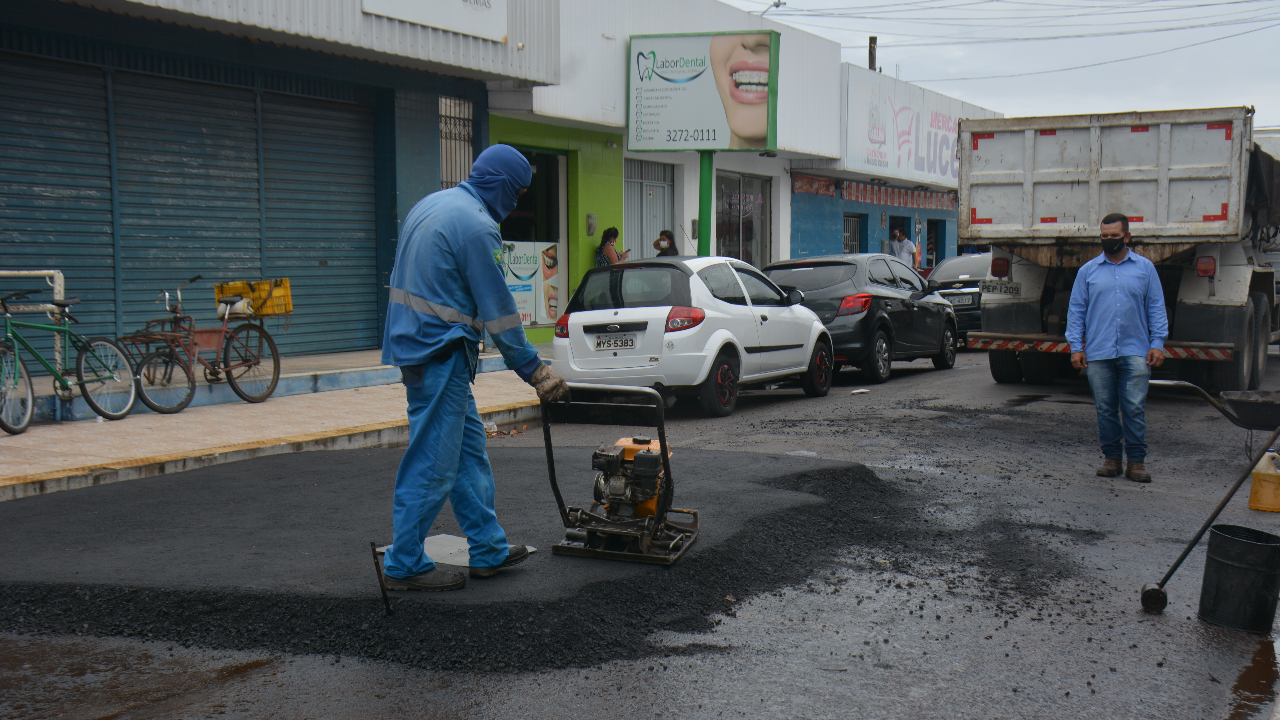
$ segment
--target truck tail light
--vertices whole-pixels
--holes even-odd
[[[681,306],[673,306],[668,314],[665,327],[666,332],[680,331],[696,327],[705,319],[705,313],[701,308]]]
[[[994,278],[1006,278],[1009,274],[1009,258],[993,258],[991,265],[991,273]]]
[[[554,328],[554,336],[557,338],[569,338],[569,331],[568,324],[570,313],[564,313],[557,321]]]
[[[856,294],[858,295],[847,296],[843,298],[836,316],[854,315],[866,311],[871,302],[872,296],[869,294]]]
[[[1211,256],[1202,256],[1197,258],[1196,267],[1198,277],[1214,277],[1216,273],[1216,259]]]

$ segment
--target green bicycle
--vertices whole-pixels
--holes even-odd
[[[77,351],[75,371],[76,382],[86,403],[97,414],[109,420],[118,420],[128,415],[135,403],[136,391],[132,367],[125,353],[113,340],[101,337],[86,338],[71,330],[70,323],[79,321],[71,315],[69,308],[81,302],[77,298],[56,299],[51,302],[59,309],[54,324],[14,321],[8,304],[24,301],[43,290],[28,290],[11,293],[0,298],[0,308],[4,314],[4,334],[0,341],[0,428],[10,434],[20,434],[30,425],[34,408],[34,396],[31,379],[17,349],[20,345],[52,376],[55,395],[64,400],[70,400],[74,395],[72,384],[61,369],[52,364],[19,333],[19,329],[46,331],[60,335],[66,340],[68,348]]]

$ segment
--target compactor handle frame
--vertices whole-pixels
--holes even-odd
[[[670,452],[665,433],[665,401],[662,395],[654,389],[646,387],[566,383],[572,391],[644,396],[650,399],[655,412],[655,424],[658,434],[664,478],[658,500],[655,527],[662,528],[673,496],[673,482],[669,458]],[[550,427],[551,422],[548,402],[542,402],[540,407],[550,484],[558,505],[564,528],[574,528],[568,514],[568,510],[557,482]],[[645,407],[646,405],[627,403],[622,404],[590,401],[575,401],[571,398],[561,403],[567,408],[572,405],[585,405],[609,407]]]

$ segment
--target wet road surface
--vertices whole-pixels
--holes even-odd
[[[861,381],[846,372],[826,399],[807,399],[794,388],[744,395],[734,417],[710,421],[677,406],[669,420],[678,505],[700,509],[705,527],[697,545],[676,567],[660,568],[551,556],[557,529],[538,432],[491,440],[500,515],[514,541],[539,545],[544,552],[489,583],[473,580],[463,592],[399,597],[395,617],[382,618],[366,541],[389,538],[389,487],[398,452],[301,453],[0,505],[0,537],[7,549],[0,587],[0,717],[566,717],[1107,717],[1266,718],[1271,713],[1277,667],[1272,639],[1217,628],[1194,619],[1205,552],[1200,546],[1169,585],[1170,607],[1158,617],[1140,611],[1137,588],[1158,579],[1243,466],[1245,435],[1198,399],[1154,392],[1148,404],[1151,485],[1097,478],[1096,426],[1086,385],[1078,377],[1047,386],[996,386],[981,354],[965,353],[954,371],[934,371],[925,363],[902,364],[889,383],[853,396]],[[570,503],[588,499],[590,447],[638,431],[634,427],[556,426],[558,473]],[[1277,515],[1249,510],[1242,491],[1221,519],[1276,533]]]

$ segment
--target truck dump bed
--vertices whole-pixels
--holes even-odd
[[[960,241],[1004,245],[1061,245],[1096,241],[1100,219],[1113,211],[1127,215],[1135,241],[1176,246],[1154,254],[1165,256],[1199,242],[1236,242],[1249,228],[1245,203],[1257,204],[1261,196],[1277,195],[1277,188],[1249,188],[1251,160],[1261,160],[1275,178],[1276,161],[1254,150],[1251,110],[1242,107],[1096,115],[962,120],[960,125],[959,226]],[[1280,207],[1268,207],[1260,224],[1268,226]]]

